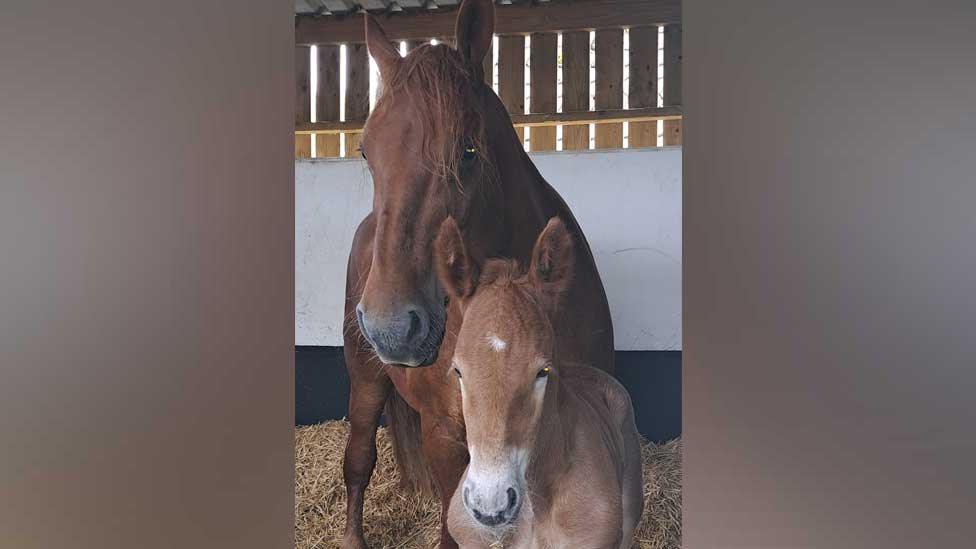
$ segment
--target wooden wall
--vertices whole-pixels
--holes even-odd
[[[525,137],[525,126],[529,126],[527,150],[538,151],[653,147],[658,145],[658,120],[663,120],[663,145],[681,145],[681,23],[663,24],[663,87],[659,89],[659,25],[649,25],[581,31],[497,35],[497,56],[489,55],[485,62],[485,81],[494,87],[512,117],[520,137]],[[343,44],[320,44],[313,50],[304,45],[296,46],[296,158],[311,158],[314,139],[316,157],[357,156],[362,124],[369,112],[370,69],[365,44],[352,42]],[[316,51],[318,89],[311,90],[310,51]],[[340,71],[345,71],[344,116],[340,115]],[[429,40],[411,39],[405,43],[408,52]],[[316,120],[311,120],[311,101],[316,103]],[[625,51],[625,31],[629,40],[629,51]],[[556,109],[561,91],[562,110]],[[345,52],[345,62],[340,62],[340,50]],[[526,37],[530,48],[526,63]],[[497,62],[497,82],[492,77]],[[526,105],[526,80],[530,89]],[[591,66],[596,74],[591,83]],[[663,99],[663,108],[658,106],[658,98]],[[557,81],[561,66],[562,82]],[[626,94],[628,109],[623,109]],[[437,40],[450,43],[446,37]]]

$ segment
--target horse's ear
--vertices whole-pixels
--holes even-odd
[[[483,72],[483,60],[486,54],[491,50],[494,25],[494,4],[492,0],[463,0],[458,13],[455,36],[457,49],[473,69],[477,72]]]
[[[367,13],[365,16],[365,37],[368,51],[378,66],[380,74],[388,77],[392,72],[400,61],[401,57],[399,52],[393,45],[382,28],[373,16]]]
[[[534,284],[547,294],[558,295],[568,290],[572,282],[575,259],[575,250],[573,238],[563,222],[557,217],[552,217],[537,239],[533,249],[529,275]]]
[[[451,297],[459,299],[463,299],[472,295],[476,289],[479,276],[479,269],[467,253],[460,230],[453,217],[448,216],[441,224],[434,246],[435,266],[440,282]]]

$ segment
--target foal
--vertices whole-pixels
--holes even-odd
[[[570,367],[560,357],[551,321],[571,282],[575,250],[570,233],[558,218],[552,218],[536,240],[527,272],[520,270],[514,260],[492,259],[480,267],[468,254],[456,223],[450,216],[442,223],[435,245],[435,265],[443,286],[464,310],[451,372],[460,386],[470,462],[452,498],[448,515],[448,530],[462,548],[486,547],[502,541],[506,547],[613,549],[629,547],[643,507],[641,457],[631,401],[625,389],[608,374],[593,367],[575,364]]]

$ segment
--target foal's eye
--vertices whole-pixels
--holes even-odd
[[[359,150],[360,153],[363,160],[365,160],[368,158],[364,149],[360,147]]]
[[[540,379],[548,377],[550,373],[550,368],[549,366],[541,368],[537,374],[537,379]]]
[[[462,377],[460,372],[458,368],[454,367],[453,370],[457,378],[459,379]]]

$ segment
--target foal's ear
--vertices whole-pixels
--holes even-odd
[[[456,21],[456,47],[463,57],[476,72],[483,72],[483,60],[486,54],[491,50],[494,25],[494,5],[492,0],[463,0]]]
[[[460,230],[453,217],[448,216],[441,224],[434,246],[435,266],[440,282],[450,296],[459,299],[468,297],[473,294],[476,288],[480,270],[467,253]]]
[[[534,284],[549,294],[560,294],[568,290],[572,282],[573,272],[575,261],[575,250],[573,238],[563,222],[557,217],[552,217],[537,239],[533,249],[529,275]]]
[[[381,75],[388,77],[396,67],[401,58],[399,51],[395,48],[375,18],[367,13],[365,16],[365,38],[369,55],[373,57],[379,69]]]

